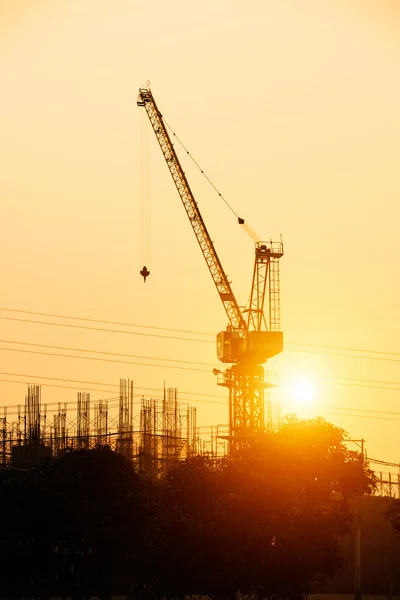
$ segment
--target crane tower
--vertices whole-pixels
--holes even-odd
[[[222,372],[214,369],[219,385],[229,388],[229,438],[231,452],[237,449],[266,429],[264,400],[265,388],[270,386],[265,381],[263,364],[270,358],[280,353],[283,349],[283,335],[280,329],[279,260],[283,255],[283,242],[260,241],[255,244],[255,256],[249,306],[246,310],[242,311],[236,299],[207,229],[197,204],[170,138],[167,127],[153,97],[150,87],[140,88],[137,104],[144,107],[184,207],[218,293],[226,312],[229,322],[227,328],[217,334],[217,357],[223,363],[233,365]],[[244,224],[243,219],[239,219],[239,223]]]

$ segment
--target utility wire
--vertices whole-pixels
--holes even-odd
[[[386,466],[390,466],[399,468],[400,467],[400,463],[394,463],[380,460],[367,457],[368,462],[375,463],[373,464],[378,464]]]
[[[305,343],[288,342],[292,345],[299,346],[303,346],[328,349],[345,351],[348,352],[362,352],[367,353],[382,354],[396,356],[400,356],[400,352],[382,351],[366,349],[362,349],[349,347],[345,347],[326,345],[321,345]]]
[[[0,340],[0,343],[5,343],[23,345],[51,349],[70,351],[91,353],[114,356],[118,356],[130,358],[134,358],[163,361],[175,363],[179,363],[199,365],[213,367],[215,367],[215,364],[196,361],[191,361],[179,359],[173,359],[157,357],[151,357],[140,355],[134,355],[123,353],[119,353],[107,351],[102,351],[80,348],[64,347],[60,346],[17,341],[9,340]]]
[[[60,381],[70,383],[77,383],[87,385],[96,385],[112,387],[119,387],[119,384],[115,384],[100,382],[96,382],[81,380],[77,380],[44,376],[40,376],[28,374],[13,373],[5,372],[0,372],[0,375],[4,375],[22,377],[29,379],[43,379],[53,381]],[[218,398],[224,399],[224,401],[208,401],[217,404],[226,404],[226,400],[224,396],[220,396],[209,394],[204,394],[193,392],[180,391],[179,393],[192,396],[196,396]],[[340,407],[325,407],[321,406],[320,408],[340,409],[357,411],[363,413],[390,414],[395,415],[400,413],[394,413],[383,411],[373,411],[366,409],[352,409]],[[134,389],[153,391],[163,391],[158,388],[145,388],[134,386]],[[14,381],[7,380],[7,382],[20,383],[24,383],[24,382],[12,380]],[[98,391],[103,392],[107,390],[92,389],[89,391]],[[345,415],[341,413],[337,413],[338,416],[352,416],[350,415]],[[71,389],[81,389],[82,386],[74,387]],[[400,388],[387,388],[390,389],[395,389],[400,390]],[[202,400],[197,400],[200,402],[205,402]],[[373,418],[370,414],[368,418]],[[57,387],[66,387],[64,386],[54,386]],[[41,384],[45,386],[50,384]],[[90,390],[85,387],[88,391]],[[5,380],[0,380],[4,382]]]
[[[66,354],[62,354],[53,352],[46,352],[17,348],[10,348],[0,347],[0,351],[6,351],[24,353],[28,353],[37,355],[76,359],[91,360],[110,363],[125,364],[150,367],[166,368],[184,370],[206,373],[211,372],[207,369],[203,369],[192,367],[186,367],[178,365],[168,365],[148,363],[132,361],[128,361],[88,356],[82,356]],[[324,382],[329,384],[342,385],[354,387],[365,387],[375,389],[382,389],[396,391],[400,391],[400,382],[383,381],[352,378],[346,378],[337,376],[322,376],[321,380],[330,380]],[[164,360],[162,359],[148,357],[142,357],[151,360]],[[91,351],[75,349],[77,351]],[[20,344],[24,342],[14,342]],[[34,346],[36,344],[28,344]]]
[[[70,379],[42,376],[27,374],[3,372],[0,372],[0,375],[5,375],[12,376],[23,377],[27,379],[43,379],[66,382],[71,383],[76,383],[92,385],[101,385],[106,386],[115,387],[119,388],[119,384],[108,383],[94,382]],[[219,395],[195,392],[191,392],[183,391],[179,390],[179,395],[183,394],[193,396],[207,397],[214,398],[220,398],[224,400],[225,396]],[[141,390],[163,392],[163,389],[159,388],[150,388],[139,386],[133,386],[134,389]],[[16,381],[16,383],[23,383],[25,382]],[[103,392],[104,390],[94,390]],[[108,389],[108,393],[112,392]]]
[[[396,421],[400,421],[400,418],[387,417],[383,417],[372,415],[363,415],[344,413],[328,413],[329,416],[351,417],[362,418],[372,419],[383,420]]]
[[[183,370],[206,373],[210,373],[210,370],[191,367],[187,367],[179,365],[161,364],[154,364],[132,361],[127,361],[114,359],[110,359],[90,356],[80,356],[50,352],[39,351],[17,348],[8,348],[0,347],[0,351],[6,351],[22,353],[28,353],[38,355],[59,357],[77,359],[97,361],[111,363],[126,364],[131,365],[162,368],[176,369]]]
[[[37,324],[48,325],[60,327],[66,327],[78,329],[98,331],[112,333],[117,333],[131,335],[140,335],[144,336],[161,338],[178,340],[189,341],[203,342],[210,343],[210,340],[205,340],[172,336],[165,336],[163,335],[129,331],[92,327],[67,323],[57,323],[35,320],[24,319],[12,317],[8,317],[0,316],[0,319],[4,320]]]
[[[356,348],[340,346],[322,345],[294,342],[286,342],[286,345],[309,348],[337,350],[343,352],[357,352],[371,354],[378,354],[390,356],[399,357],[399,359],[394,359],[383,357],[356,356],[352,355],[317,351],[304,349],[299,349],[293,350],[285,348],[285,352],[298,352],[355,358],[400,362],[400,352]],[[214,334],[207,332],[144,325],[123,322],[113,321],[63,315],[51,313],[46,313],[16,309],[4,308],[0,308],[0,311],[43,316],[47,317],[116,325],[128,327],[134,327],[195,335],[202,335],[215,337]],[[94,328],[87,326],[83,329],[90,329],[108,332],[138,335],[149,335],[153,337],[165,337],[168,339],[214,343],[213,340],[208,340],[159,335],[99,328]],[[24,322],[31,322],[36,324],[40,324],[69,327],[77,327],[76,325],[65,323],[51,323],[43,321],[20,319]],[[18,320],[8,317],[0,317],[5,320]]]
[[[91,322],[98,323],[121,326],[134,327],[157,330],[191,334],[198,335],[205,335],[215,337],[215,335],[211,333],[180,329],[137,324],[124,322],[105,320],[91,318],[85,317],[81,317],[39,312],[16,309],[5,308],[0,307],[0,311],[34,315],[49,317]]]
[[[383,411],[370,409],[362,409],[346,407],[338,406],[328,406],[320,405],[319,408],[323,409],[344,410],[349,410],[364,413],[366,412],[371,413],[380,414],[393,415],[400,416],[400,412],[387,411]]]
[[[154,334],[139,332],[135,332],[123,330],[119,330],[78,325],[67,323],[58,323],[43,321],[0,316],[0,320],[4,320],[37,324],[60,327],[79,329],[105,332],[110,333],[117,333],[129,335],[138,335],[152,337],[185,341],[209,343],[214,343],[210,340],[201,339],[195,338],[189,338],[174,336],[166,336],[158,334]],[[287,350],[285,351],[293,352],[308,353],[322,355],[339,356],[349,358],[356,358],[377,360],[395,362],[400,362],[400,358],[398,359],[383,357],[355,356],[356,355],[334,353],[317,351],[318,350]]]
[[[351,358],[382,361],[391,362],[400,362],[400,358],[393,358],[377,356],[366,356],[360,355],[329,352],[318,350],[296,349],[285,348],[284,351],[287,352],[314,354],[319,355],[330,356],[334,356],[347,358]],[[366,352],[368,351],[362,350],[358,350],[361,352]],[[368,352],[374,352],[373,350]],[[308,345],[304,344],[306,346]]]
[[[340,380],[348,382],[358,382],[374,384],[388,385],[395,386],[400,386],[400,382],[381,381],[364,379],[356,378],[348,378],[342,377],[328,376],[324,376],[324,379],[329,379]]]
[[[73,386],[59,385],[40,382],[36,384],[45,387],[52,387],[57,388],[77,390],[81,390],[83,386]],[[21,384],[26,385],[28,381],[24,381],[9,379],[0,379],[0,383],[4,383]],[[85,391],[91,391],[105,393],[110,393],[110,390],[106,390],[102,389],[85,387]],[[39,377],[32,376],[32,377],[36,379]],[[21,377],[24,375],[16,375]]]
[[[151,363],[145,363],[133,361],[128,361],[104,358],[88,356],[82,356],[66,354],[62,354],[53,352],[45,352],[16,348],[10,348],[0,347],[0,351],[5,351],[27,353],[38,355],[87,360],[93,360],[103,362],[141,366],[187,370],[206,373],[210,371],[206,369],[199,369],[192,367],[183,367],[179,365],[159,365]],[[329,384],[342,385],[353,387],[363,387],[375,389],[382,389],[396,391],[400,391],[400,382],[359,379],[357,378],[349,378],[330,376],[323,376],[321,380],[330,380],[324,382]],[[52,348],[60,348],[56,346],[35,344],[27,343],[27,345]],[[73,351],[103,353],[98,351],[92,351],[84,349],[72,349]],[[137,357],[152,360],[171,360],[152,357]],[[26,344],[23,342],[14,342],[7,340],[6,343]],[[208,363],[199,363],[206,365]]]

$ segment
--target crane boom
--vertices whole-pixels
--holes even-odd
[[[228,317],[231,327],[244,337],[248,332],[247,323],[237,302],[207,229],[184,172],[178,158],[161,114],[158,109],[150,89],[142,88],[139,90],[138,105],[144,106],[153,129],[185,209],[208,267]]]

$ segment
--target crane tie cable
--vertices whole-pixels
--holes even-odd
[[[165,124],[174,137],[176,138],[178,142],[188,155],[196,166],[217,193],[219,196],[228,207],[238,220],[241,225],[244,221],[236,212],[217,188],[195,159],[190,153],[183,143],[163,117],[163,120]]]

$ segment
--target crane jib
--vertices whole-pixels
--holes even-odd
[[[157,107],[150,89],[140,88],[137,104],[144,107],[149,119],[183,204],[218,292],[222,301],[232,329],[238,331],[240,335],[246,335],[248,331],[247,323],[243,316],[208,232],[197,204],[191,191],[188,181],[177,156],[161,114]]]

